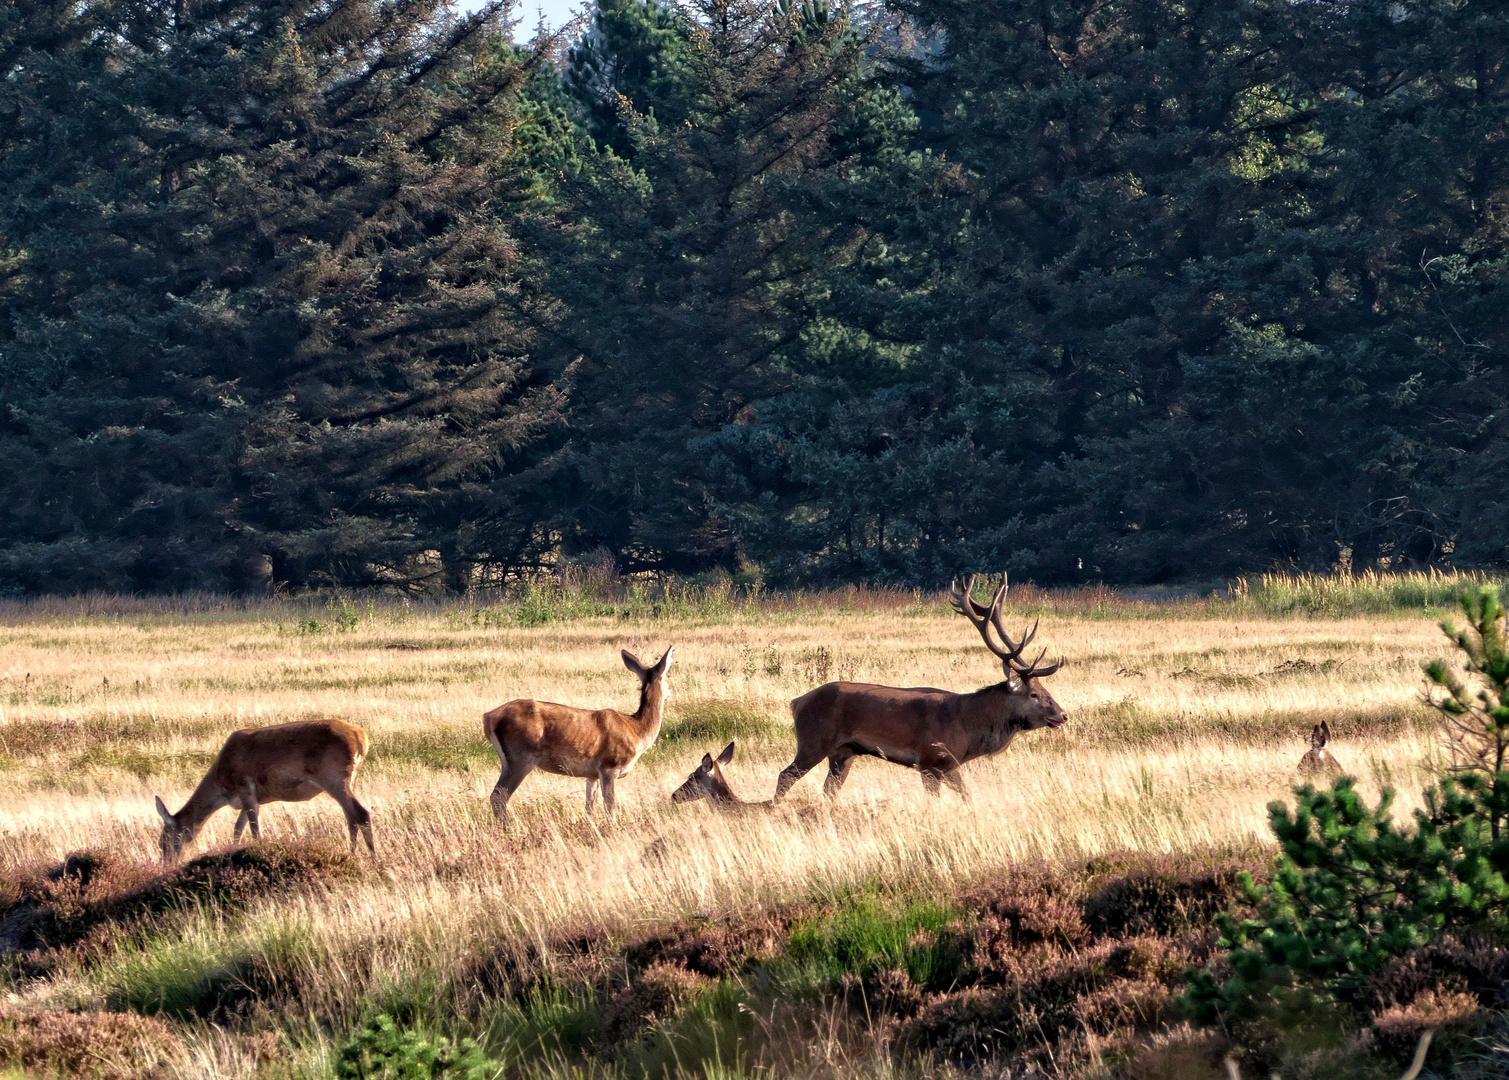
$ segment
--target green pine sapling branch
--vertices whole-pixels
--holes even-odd
[[[1465,591],[1460,602],[1468,624],[1459,630],[1449,619],[1440,626],[1465,657],[1462,670],[1473,678],[1464,681],[1446,662],[1439,660],[1422,665],[1429,680],[1426,699],[1442,716],[1442,729],[1451,757],[1450,771],[1458,776],[1466,789],[1478,794],[1485,810],[1492,839],[1497,842],[1509,815],[1509,777],[1504,770],[1509,753],[1509,705],[1504,704],[1509,692],[1509,653],[1505,646],[1505,617],[1495,586],[1479,586]],[[1436,697],[1436,689],[1444,690],[1444,696]]]

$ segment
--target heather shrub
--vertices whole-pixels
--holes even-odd
[[[28,1013],[0,1007],[0,1067],[24,1070],[28,1075],[57,1075],[89,1080],[150,1080],[175,1074],[170,1069],[182,1059],[184,1047],[171,1026],[161,1020],[129,1013],[45,1011]]]

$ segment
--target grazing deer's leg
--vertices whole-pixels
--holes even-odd
[[[616,777],[614,773],[609,771],[605,771],[600,774],[600,782],[605,814],[610,818],[614,816],[616,803],[615,796],[615,783]]]
[[[599,781],[595,778],[589,778],[586,782],[586,792],[585,796],[586,804],[586,812],[589,816],[594,808],[596,800],[596,788]]]
[[[254,806],[245,811],[251,831],[252,839],[255,841],[260,840],[259,815],[259,807]]]
[[[232,804],[240,809],[233,831],[233,842],[239,842],[244,828],[250,823],[253,840],[260,839],[257,818],[258,804],[254,782],[248,780],[243,788],[237,792]]]
[[[940,770],[930,767],[918,769],[920,774],[925,791],[936,798],[940,793]]]
[[[507,805],[512,796],[527,776],[535,767],[534,763],[516,754],[514,760],[504,758],[503,770],[490,798],[495,817],[498,821],[505,821],[508,816]]]
[[[349,777],[339,790],[329,792],[341,806],[347,820],[350,843],[354,853],[359,832],[365,841],[371,855],[375,856],[375,847],[371,824],[371,817],[368,811],[356,798],[351,790]]]
[[[829,771],[824,783],[823,789],[825,797],[832,799],[837,798],[846,779],[856,754],[853,750],[847,747],[840,747],[828,757]]]

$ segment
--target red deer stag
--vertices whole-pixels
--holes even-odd
[[[830,768],[823,789],[828,798],[837,797],[855,756],[876,756],[920,771],[926,789],[936,795],[940,780],[962,795],[966,794],[958,768],[966,762],[1002,751],[1019,732],[1063,725],[1068,717],[1038,680],[1057,671],[1062,662],[1040,667],[1045,650],[1031,663],[1022,662],[1020,657],[1037,632],[1036,622],[1019,643],[1013,642],[1001,625],[1001,610],[1008,590],[1005,574],[988,608],[971,599],[975,578],[953,583],[952,605],[973,624],[990,650],[1001,659],[1007,680],[964,695],[930,687],[898,688],[842,682],[826,684],[791,702],[798,746],[794,761],[779,774],[775,797],[778,801],[800,778],[826,757]],[[991,637],[992,627],[1000,638],[999,646]]]
[[[360,831],[370,852],[375,855],[370,813],[353,795],[352,784],[357,770],[367,754],[369,740],[364,730],[338,720],[316,720],[237,730],[228,737],[208,772],[177,814],[170,813],[159,795],[155,806],[164,823],[160,841],[163,862],[176,862],[184,846],[194,840],[206,820],[219,809],[228,805],[240,811],[233,832],[237,841],[249,823],[254,840],[260,837],[259,808],[266,803],[306,801],[325,791],[341,806],[347,820],[353,851]]]
[[[679,803],[708,798],[715,808],[724,811],[737,811],[753,808],[768,808],[774,805],[773,800],[753,801],[744,800],[734,793],[723,774],[722,767],[732,763],[736,743],[730,742],[716,759],[705,753],[699,766],[671,796],[673,801]]]
[[[484,715],[484,732],[500,757],[501,775],[490,797],[496,818],[507,820],[507,803],[529,773],[537,768],[559,775],[586,779],[586,812],[592,812],[596,787],[600,787],[606,811],[611,815],[615,805],[614,785],[617,778],[627,775],[660,733],[664,704],[669,696],[664,677],[672,661],[673,648],[668,648],[659,661],[648,667],[625,649],[621,654],[625,665],[641,679],[639,710],[630,716],[612,709],[590,710],[529,699],[513,700]]]

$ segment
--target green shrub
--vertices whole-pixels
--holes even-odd
[[[493,1080],[503,1070],[500,1063],[486,1057],[473,1040],[463,1039],[456,1043],[444,1038],[427,1038],[413,1029],[399,1027],[390,1016],[381,1013],[338,1051],[335,1073],[342,1080]]]
[[[1299,1016],[1315,1000],[1355,1004],[1367,978],[1391,960],[1429,942],[1448,929],[1475,928],[1502,934],[1509,907],[1509,835],[1501,835],[1509,810],[1509,776],[1504,767],[1509,744],[1509,653],[1496,588],[1478,585],[1464,593],[1460,602],[1469,622],[1464,630],[1441,624],[1465,658],[1471,686],[1439,660],[1424,667],[1432,684],[1447,691],[1444,699],[1432,702],[1441,713],[1453,760],[1449,774],[1426,791],[1426,809],[1415,812],[1413,826],[1398,827],[1389,816],[1393,793],[1386,788],[1376,806],[1367,806],[1349,777],[1337,779],[1330,791],[1299,787],[1293,812],[1283,802],[1270,803],[1270,824],[1282,847],[1270,882],[1264,887],[1241,875],[1242,892],[1255,914],[1242,920],[1228,914],[1221,919],[1222,945],[1229,950],[1230,975],[1220,984],[1209,972],[1194,974],[1184,1004],[1197,1019]]]

